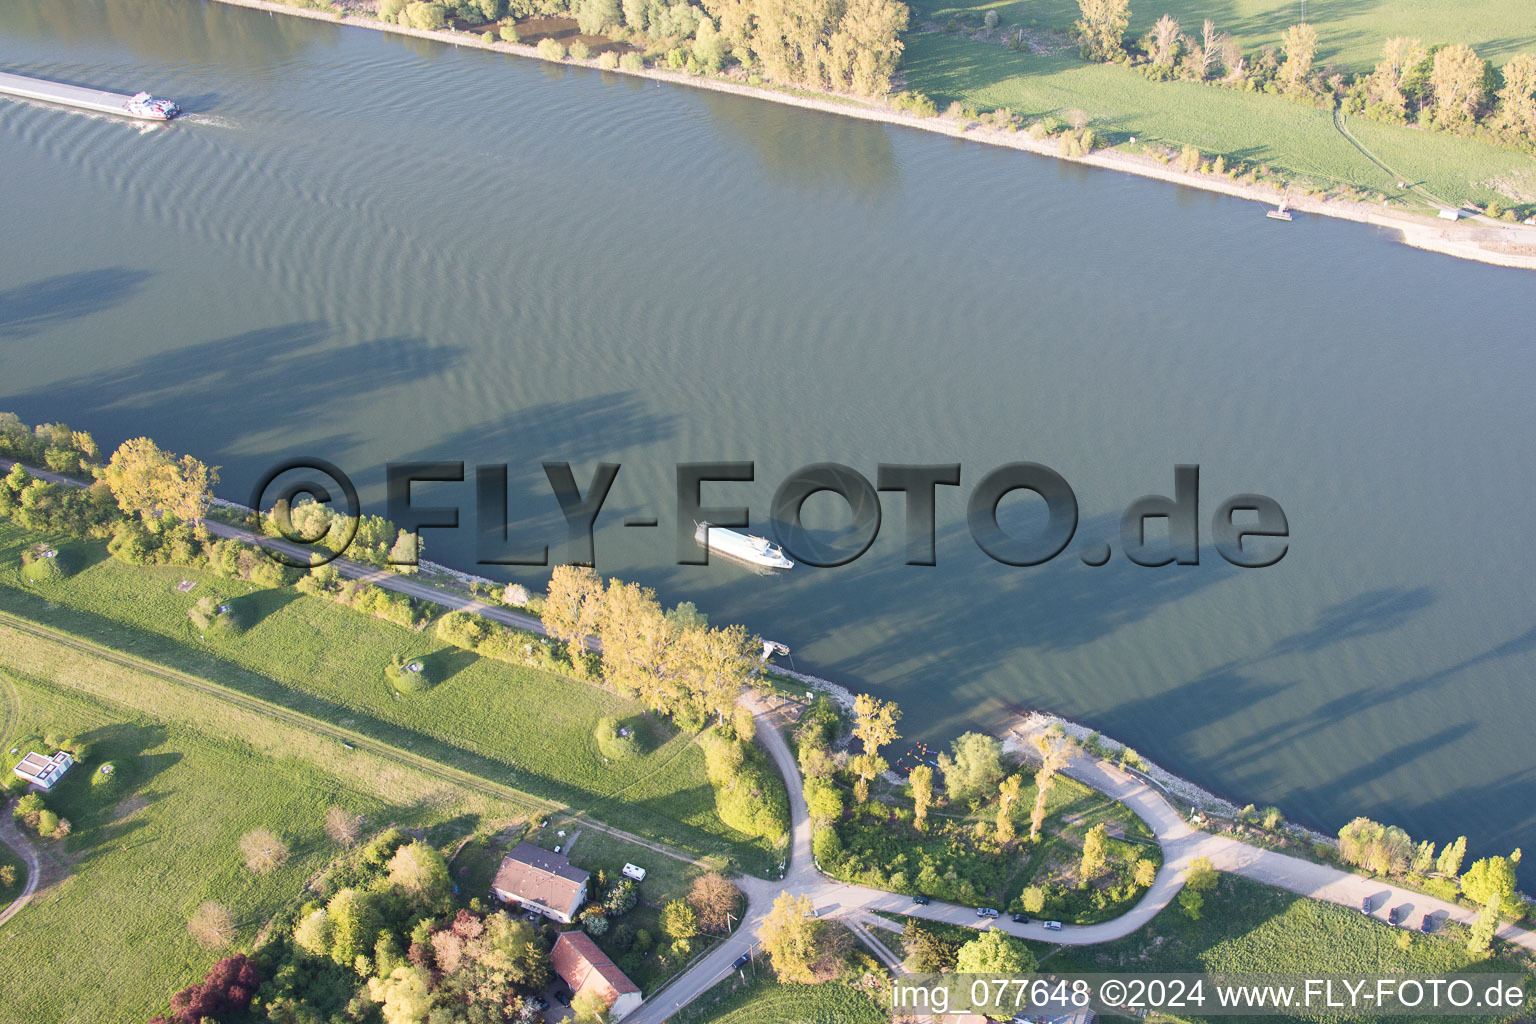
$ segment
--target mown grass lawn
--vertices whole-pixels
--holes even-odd
[[[1520,52],[1536,52],[1536,8],[1522,0],[1458,0],[1454,4],[1417,0],[1314,0],[1306,5],[1306,18],[1319,32],[1318,61],[1356,70],[1373,68],[1388,37],[1402,35],[1419,38],[1426,43],[1465,43],[1499,67]],[[1204,18],[1213,18],[1219,30],[1232,34],[1250,52],[1277,45],[1286,27],[1302,20],[1300,6],[1293,0],[1230,0],[1217,6],[1202,0],[1132,0],[1129,36],[1140,37],[1165,12],[1179,20],[1182,31],[1198,36]],[[959,12],[997,10],[1004,25],[1068,30],[1080,15],[1077,0],[1008,0],[997,4],[927,0],[914,6],[931,17],[943,19]]]
[[[238,928],[237,946],[247,945],[264,922],[339,851],[322,832],[324,811],[335,804],[364,815],[375,825],[395,816],[409,824],[429,824],[452,812],[449,807],[389,808],[380,797],[295,760],[267,757],[246,746],[148,717],[137,716],[29,680],[7,676],[0,684],[0,699],[19,701],[16,725],[4,741],[6,751],[48,730],[85,735],[94,748],[88,763],[77,766],[46,799],[74,828],[67,841],[40,841],[67,864],[68,874],[44,888],[0,932],[5,981],[0,1023],[144,1021],[164,1005],[171,992],[201,976],[222,953],[199,946],[188,934],[187,918],[206,900],[230,907]],[[280,834],[292,850],[287,864],[267,875],[254,875],[244,867],[236,846],[241,834],[261,826]],[[89,784],[93,767],[110,759],[118,779],[109,791]]]
[[[931,95],[942,109],[955,100],[984,111],[1006,106],[1029,120],[1074,109],[1085,111],[1095,129],[1112,145],[1124,145],[1133,136],[1141,143],[1197,146],[1203,153],[1268,167],[1318,188],[1345,186],[1363,188],[1417,205],[1419,201],[1337,132],[1329,110],[1299,104],[1283,97],[1182,82],[1154,83],[1128,67],[1084,62],[1072,54],[1035,55],[943,33],[910,33],[903,65],[908,88]],[[1533,170],[1530,157],[1480,141],[1355,118],[1348,124],[1365,145],[1412,183],[1422,181],[1448,202],[1486,201],[1500,194],[1517,199],[1493,183],[1501,179],[1527,179]]]
[[[1139,932],[1116,942],[1090,947],[1036,947],[1044,969],[1060,972],[1151,972],[1345,974],[1403,974],[1423,977],[1455,972],[1526,973],[1515,963],[1498,959],[1479,960],[1465,950],[1466,933],[1457,926],[1429,936],[1366,918],[1356,909],[1310,899],[1223,873],[1214,892],[1207,893],[1199,920],[1190,920],[1176,905],[1166,909]],[[1465,1021],[1509,1019],[1462,1017]]]
[[[0,524],[0,608],[347,726],[421,754],[433,757],[701,855],[730,857],[750,871],[778,861],[764,843],[753,843],[718,820],[700,749],[690,736],[659,720],[649,723],[656,742],[645,755],[626,762],[606,761],[597,747],[593,726],[605,714],[628,718],[643,713],[637,703],[593,685],[547,672],[489,660],[437,642],[430,630],[411,631],[287,588],[264,590],[187,567],[128,566],[106,556],[103,544],[82,541],[60,545],[78,571],[61,582],[37,586],[20,579],[20,550],[38,538],[9,524]],[[197,633],[186,612],[206,594],[231,603],[248,626],[241,634]],[[435,684],[424,693],[397,694],[382,674],[396,652],[424,659]],[[196,585],[186,594],[176,588],[184,579]]]
[[[553,835],[560,828],[566,829],[569,837],[573,830],[580,830],[575,847],[569,851],[572,864],[595,874],[602,870],[610,881],[620,878],[625,864],[633,863],[647,870],[646,879],[639,885],[641,900],[659,906],[671,900],[685,897],[693,879],[704,872],[704,868],[682,862],[592,828],[580,822],[552,820],[548,829],[528,835],[529,840],[539,845],[548,847],[561,841]]]
[[[772,979],[764,964],[758,978],[743,985],[735,973],[673,1019],[673,1024],[857,1024],[886,1024],[890,1019],[885,1009],[868,996],[847,984],[831,983],[814,985],[782,984]]]

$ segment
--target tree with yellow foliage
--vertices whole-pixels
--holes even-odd
[[[212,488],[218,481],[218,467],[210,467],[189,455],[177,457],[162,450],[149,438],[141,437],[124,442],[114,453],[104,471],[104,479],[122,510],[129,514],[138,514],[146,523],[168,516],[200,526],[212,502]]]

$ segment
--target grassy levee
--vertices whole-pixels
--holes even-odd
[[[1356,71],[1372,69],[1387,38],[1394,36],[1418,37],[1425,43],[1465,43],[1499,67],[1519,53],[1536,50],[1536,10],[1521,0],[1459,0],[1455,3],[1429,3],[1419,0],[1316,0],[1305,8],[1306,20],[1318,30],[1317,62]],[[1204,0],[1132,0],[1128,36],[1140,37],[1166,12],[1178,20],[1183,31],[1198,36],[1203,19],[1212,17],[1220,31],[1229,32],[1249,53],[1277,45],[1286,27],[1302,20],[1302,8],[1292,0],[1232,0],[1216,6]],[[1004,24],[1068,31],[1081,13],[1077,0],[1006,0],[1000,3],[930,0],[917,6],[920,14],[941,21],[957,13],[997,10]]]
[[[17,712],[4,738],[5,748],[31,742],[42,729],[84,735],[94,750],[46,799],[74,828],[67,840],[39,840],[48,880],[26,907],[0,930],[5,981],[0,992],[0,1024],[140,1021],[162,1008],[170,992],[199,977],[227,950],[203,947],[188,934],[187,919],[208,900],[229,908],[235,925],[234,946],[246,946],[265,922],[339,852],[322,831],[325,810],[338,805],[365,816],[373,829],[391,821],[410,827],[468,827],[502,813],[496,802],[360,751],[349,759],[335,759],[335,746],[306,732],[77,652],[55,651],[38,678],[13,670],[19,637],[12,632],[0,648],[0,699]],[[264,876],[247,870],[236,847],[240,836],[257,827],[273,830],[289,845],[288,862]],[[91,785],[93,767],[110,760],[116,768],[111,786]],[[74,688],[88,682],[100,695]]]
[[[1334,127],[1331,111],[1294,102],[1284,97],[1185,82],[1152,82],[1130,67],[1085,62],[1072,53],[1031,54],[955,35],[910,32],[903,64],[908,88],[931,95],[942,109],[955,100],[983,111],[1006,107],[1028,120],[1073,109],[1084,110],[1096,132],[1110,145],[1123,145],[1133,136],[1139,142],[1198,147],[1203,153],[1270,167],[1289,178],[1322,189],[1347,186],[1366,189],[1417,206],[1423,201],[1358,150]],[[1448,202],[1485,201],[1503,195],[1493,184],[1503,179],[1528,192],[1536,187],[1529,156],[1478,140],[1353,117],[1347,123],[1363,144],[1412,183],[1422,182]]]
[[[0,525],[0,610],[197,677],[526,794],[525,805],[561,806],[705,858],[731,860],[746,870],[764,872],[777,861],[770,850],[720,823],[697,743],[663,722],[652,722],[656,747],[629,762],[604,762],[592,730],[602,715],[629,717],[643,713],[636,703],[596,686],[547,672],[491,661],[437,642],[430,633],[407,630],[290,589],[264,590],[193,569],[125,565],[107,557],[101,544],[77,542],[62,545],[78,570],[65,580],[36,587],[21,580],[18,567],[20,548],[37,538],[10,525]],[[199,636],[186,614],[196,600],[209,593],[239,606],[248,627],[236,634]],[[428,660],[436,684],[425,693],[398,695],[384,682],[383,670],[394,652]],[[189,594],[174,589],[182,579],[197,584]]]

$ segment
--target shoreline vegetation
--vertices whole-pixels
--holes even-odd
[[[578,58],[561,45],[550,47],[504,41],[454,29],[421,29],[339,8],[301,5],[273,0],[215,0],[220,3],[407,36],[682,85],[848,117],[906,127],[1198,189],[1269,206],[1285,202],[1287,209],[1396,231],[1402,244],[1432,252],[1507,268],[1536,270],[1536,226],[1512,224],[1461,209],[1457,222],[1369,202],[1302,194],[1268,182],[1249,183],[1208,171],[1188,170],[1143,154],[1105,148],[1073,156],[1063,152],[1061,139],[988,126],[974,117],[925,116],[855,96],[806,88],[784,89],[659,67],[605,66],[600,57]]]

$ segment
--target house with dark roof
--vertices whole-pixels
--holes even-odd
[[[14,774],[28,782],[37,789],[46,792],[52,789],[74,763],[72,756],[68,751],[58,751],[50,757],[34,752],[27,753],[13,769]]]
[[[504,857],[492,883],[491,892],[502,903],[513,903],[561,923],[571,924],[586,899],[589,873],[573,866],[565,856],[522,842]]]
[[[640,990],[608,957],[584,931],[563,932],[555,942],[550,955],[552,968],[576,996],[587,991],[596,993],[605,1003],[609,1021],[618,1021],[641,1004],[643,998]]]

